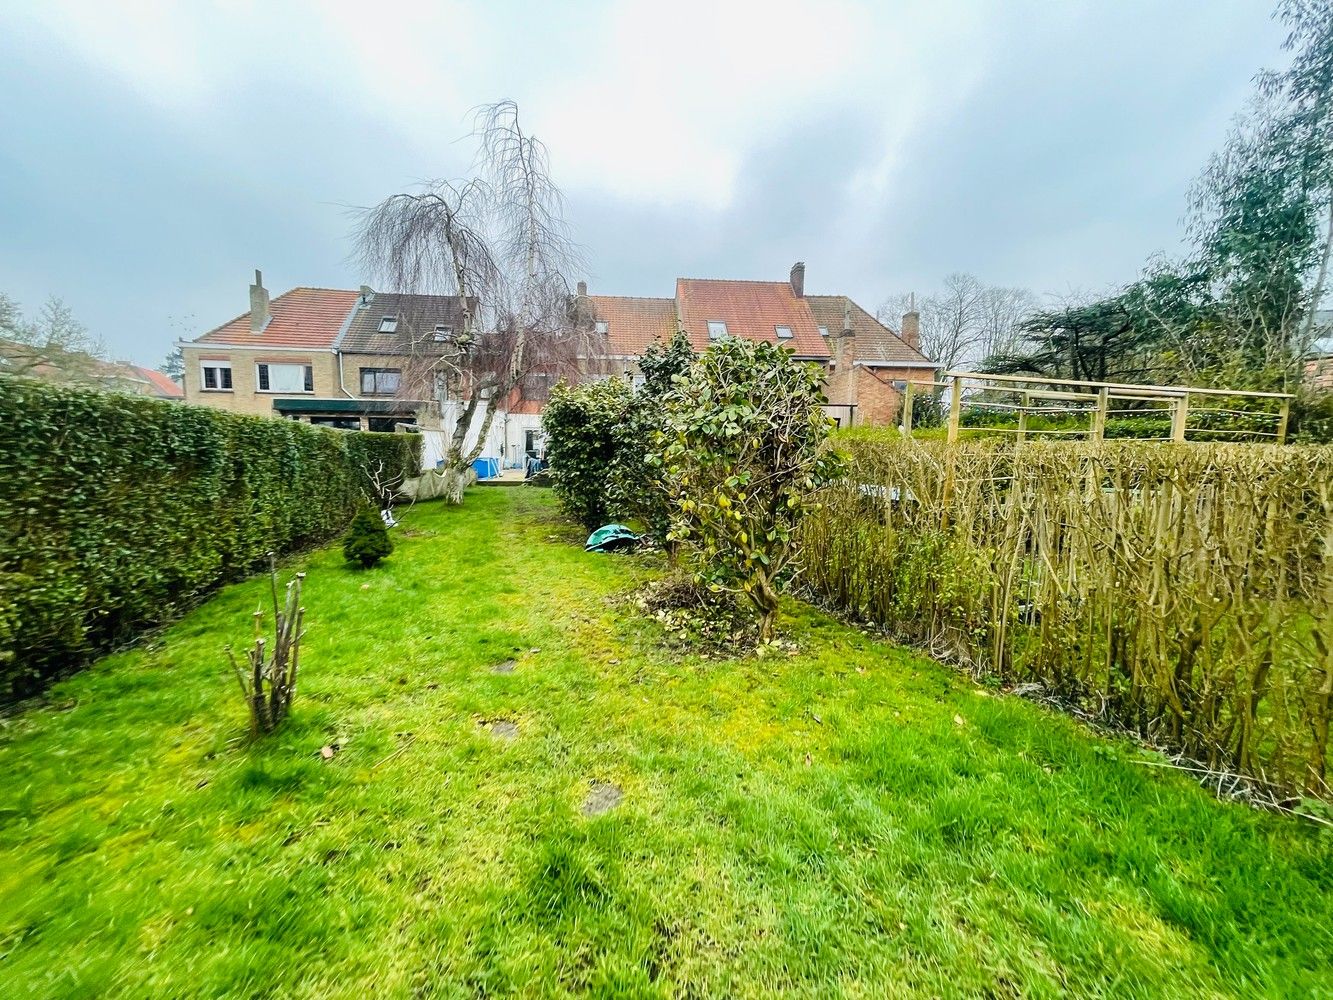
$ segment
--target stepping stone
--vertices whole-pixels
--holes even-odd
[[[496,664],[492,667],[492,672],[498,674],[509,674],[513,673],[516,666],[516,660],[510,659]]]
[[[511,742],[517,739],[519,732],[517,725],[513,722],[508,720],[494,720],[478,724],[486,730],[496,739],[505,742]]]
[[[586,816],[596,816],[607,812],[619,805],[623,798],[623,790],[616,785],[610,783],[594,782],[582,805],[581,812]]]

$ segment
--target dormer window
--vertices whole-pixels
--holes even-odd
[[[728,333],[726,323],[721,321],[707,321],[708,336],[709,340],[719,340],[725,338]]]
[[[433,340],[436,342],[444,342],[451,338],[453,334],[453,327],[445,324],[437,324],[434,329],[433,334]]]
[[[780,339],[793,339],[793,333],[790,327],[786,326],[775,326],[776,336]]]
[[[379,332],[384,333],[392,333],[396,332],[398,324],[398,319],[396,315],[387,315],[382,318],[379,325]]]
[[[596,321],[595,328],[597,334],[604,335],[608,334],[609,330],[609,325],[607,321]]]

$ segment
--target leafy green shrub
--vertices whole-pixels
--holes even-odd
[[[370,485],[363,471],[372,460],[413,475],[419,465],[420,441],[417,435],[345,433],[288,421],[231,414],[207,408],[0,376],[0,700],[36,691],[47,678],[79,666],[100,651],[166,619],[227,580],[240,578],[262,565],[269,551],[284,552],[339,536]]]
[[[354,517],[343,543],[343,550],[346,561],[359,562],[363,568],[369,568],[393,552],[393,545],[381,515],[367,507],[362,507]]]
[[[609,475],[621,441],[621,430],[632,400],[632,390],[623,379],[609,378],[577,385],[570,385],[562,381],[554,387],[543,414],[543,427],[547,436],[547,452],[554,491],[565,511],[590,531],[606,523],[609,518]]]
[[[652,343],[638,362],[644,384],[634,391],[623,378],[611,377],[578,385],[558,384],[543,414],[552,484],[564,510],[590,530],[614,520],[634,520],[659,542],[665,542],[670,525],[670,512],[660,464],[653,459],[655,437],[663,427],[663,400],[677,377],[691,366],[695,355],[687,337],[679,331],[668,344]]]
[[[673,504],[672,539],[688,543],[696,577],[713,590],[743,594],[760,617],[760,637],[765,641],[772,639],[781,582],[797,552],[795,530],[806,514],[818,508],[816,493],[841,470],[840,456],[825,445],[833,423],[823,411],[822,371],[773,344],[736,339],[719,342],[704,352],[666,398],[666,428],[659,457]]]
[[[675,543],[668,538],[671,527],[672,511],[663,466],[657,459],[655,449],[658,436],[665,428],[665,399],[694,363],[695,354],[688,337],[679,330],[668,344],[653,342],[638,361],[644,383],[634,392],[619,428],[615,455],[608,473],[608,491],[611,510],[616,517],[635,521],[674,557]]]

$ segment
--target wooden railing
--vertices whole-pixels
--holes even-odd
[[[958,441],[964,407],[1015,414],[1015,425],[979,428],[987,433],[1014,433],[1019,441],[1038,436],[1072,436],[1092,440],[1103,440],[1110,417],[1169,416],[1169,434],[1146,439],[1180,442],[1220,434],[1229,439],[1286,442],[1292,394],[1183,386],[1136,385],[949,370],[941,382],[906,382],[904,390],[902,428],[911,436],[914,397],[923,391],[948,390],[948,442]],[[1087,417],[1087,426],[1051,428],[1030,428],[1030,416]],[[1204,419],[1210,426],[1189,423],[1192,415],[1215,414]],[[1256,426],[1242,426],[1242,420]]]

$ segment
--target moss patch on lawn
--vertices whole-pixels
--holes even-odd
[[[1333,984],[1333,839],[1317,828],[1215,802],[1189,780],[1135,763],[1139,752],[1015,699],[992,697],[933,662],[867,637],[804,605],[790,604],[784,624],[797,654],[724,659],[663,653],[661,626],[627,614],[626,595],[662,571],[653,558],[585,554],[542,490],[472,489],[461,508],[419,504],[395,536],[395,554],[370,572],[348,568],[335,547],[305,558],[308,633],[293,718],[275,737],[248,746],[245,713],[221,649],[245,641],[265,580],[234,585],[146,646],[116,655],[51,690],[49,704],[0,721],[0,996],[438,996],[599,994],[621,996],[1316,996]]]

